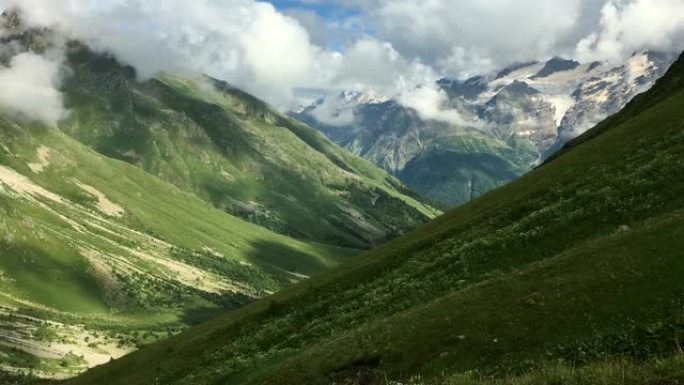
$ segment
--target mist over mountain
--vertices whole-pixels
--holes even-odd
[[[652,89],[634,98],[624,109],[581,135],[558,156],[514,182],[446,214],[418,230],[353,259],[331,273],[324,274],[162,342],[92,370],[67,384],[143,385],[155,381],[167,384],[276,384],[280,385],[381,384],[489,385],[508,384],[676,384],[684,381],[684,362],[681,351],[684,257],[684,158],[681,151],[684,132],[684,54]],[[537,95],[526,87],[516,83],[511,94]]]
[[[410,187],[429,198],[450,205],[462,204],[529,171],[572,139],[620,109],[636,95],[649,89],[675,58],[674,54],[649,51],[634,54],[623,63],[593,62],[584,64],[556,57],[544,62],[514,64],[498,71],[464,80],[444,78],[393,98],[355,94],[354,98],[348,98],[349,92],[326,96],[307,107],[291,113],[297,118],[317,128],[341,146],[374,162],[396,176]]]
[[[0,383],[4,383],[4,372],[51,378],[71,377],[228,310],[235,309],[334,266],[353,255],[414,229],[440,212],[423,203],[399,181],[371,163],[342,150],[313,129],[282,114],[263,101],[223,81],[206,76],[167,72],[142,81],[136,68],[123,64],[112,53],[100,52],[58,30],[32,27],[23,22],[20,12],[6,12],[0,18],[0,79],[3,83],[0,100]]]
[[[196,0],[0,0],[0,385],[684,385],[684,151],[684,0],[426,0]]]

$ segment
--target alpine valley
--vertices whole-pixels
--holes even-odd
[[[401,183],[371,163],[346,152],[309,127],[283,115],[261,101],[216,79],[165,74],[142,83],[136,80],[135,69],[120,64],[112,55],[97,53],[77,41],[64,42],[51,31],[24,28],[17,13],[5,13],[0,21],[3,32],[0,62],[8,63],[47,54],[63,43],[67,75],[61,89],[69,114],[56,128],[4,110],[0,115],[0,369],[50,378],[69,377],[163,337],[167,337],[222,310],[241,306],[333,266],[361,250],[405,232],[435,216],[439,212],[416,200]]]
[[[650,88],[675,59],[675,55],[648,51],[634,54],[624,63],[595,62],[584,64],[556,57],[547,61],[515,64],[494,73],[462,80],[443,78],[435,84],[442,97],[442,114],[456,119],[442,119],[423,116],[399,97],[391,99],[378,94],[347,91],[322,97],[311,105],[290,114],[294,117],[315,127],[339,145],[375,163],[397,177],[415,191],[439,204],[453,206],[465,203],[528,172],[565,143],[619,110],[636,95]]]
[[[684,54],[651,90],[635,98],[622,110],[570,142],[563,151],[523,177],[472,202],[451,211],[415,231],[350,260],[338,268],[101,367],[71,381],[68,385],[219,384],[317,385],[322,384],[501,385],[595,384],[616,385],[681,384],[684,380],[684,358],[680,349],[684,326],[684,150]]]
[[[413,1],[209,0],[0,0],[0,277],[0,385],[683,385],[684,373],[684,55],[664,53],[684,49],[684,5],[680,0],[474,1],[431,0],[417,8]],[[578,57],[623,58],[583,63],[559,57],[517,64],[477,77],[431,81],[452,72],[445,65],[482,68],[487,63],[505,62],[516,48],[520,58],[571,52]],[[288,113],[272,106],[292,105],[296,90],[316,92],[321,89],[337,90],[298,110]],[[340,83],[368,90],[380,82],[397,95],[340,91]],[[503,37],[500,30],[511,18],[520,28]],[[455,43],[439,52],[440,33]],[[527,16],[528,2],[538,6],[539,15]],[[456,25],[442,13],[452,13],[465,23]]]

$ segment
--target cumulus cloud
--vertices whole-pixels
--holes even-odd
[[[428,0],[417,2],[410,0],[372,0],[363,5],[369,21],[377,26],[377,37],[391,43],[401,55],[407,58],[418,58],[441,74],[462,78],[484,73],[514,62],[520,62],[557,56],[570,56],[583,61],[623,59],[635,51],[649,49],[675,51],[684,49],[684,0],[569,0],[559,1],[537,0],[464,0],[456,2],[448,0]]]
[[[456,2],[451,0],[331,0],[338,6],[355,9],[347,19],[326,19],[310,11],[295,10],[279,11],[271,4],[254,0],[163,0],[0,0],[0,9],[11,6],[21,7],[28,22],[33,25],[49,27],[85,42],[95,49],[112,52],[122,61],[135,67],[141,78],[152,77],[160,71],[200,72],[225,80],[280,107],[292,105],[293,89],[304,88],[327,90],[344,89],[378,92],[390,96],[414,89],[421,84],[429,84],[441,76],[466,77],[498,69],[508,64],[560,55],[590,60],[612,58],[643,48],[681,49],[684,0],[460,0]],[[428,89],[425,96],[435,98],[437,91]],[[302,0],[315,3],[321,0]]]
[[[321,23],[309,14],[293,13],[291,17],[279,12],[270,4],[247,0],[199,0],[191,2],[183,0],[150,1],[138,0],[73,0],[66,2],[55,0],[5,0],[5,2],[22,8],[26,19],[31,25],[51,27],[85,42],[92,47],[113,53],[122,61],[135,67],[141,79],[151,77],[161,71],[184,71],[203,72],[231,83],[278,105],[289,105],[293,89],[300,87],[340,88],[358,90],[376,90],[390,95],[434,78],[434,72],[418,60],[406,60],[388,43],[369,38],[353,41],[342,53],[313,44],[307,29],[300,24],[308,22],[310,29],[318,28],[310,24]]]
[[[376,0],[375,8],[369,10],[370,17],[378,26],[380,35],[395,46],[406,57],[416,56],[444,72],[461,77],[466,73],[481,73],[492,66],[501,66],[509,63],[546,55],[574,29],[582,12],[582,0],[549,1],[545,0],[467,0],[454,2],[449,0],[427,0],[419,2],[411,0]]]
[[[438,76],[430,67],[425,65],[419,60],[408,61],[389,43],[373,39],[364,39],[358,41],[342,55],[337,56],[335,63],[330,63],[333,67],[334,75],[330,81],[337,87],[342,87],[359,91],[373,91],[388,95],[394,94],[434,80]]]
[[[355,114],[353,108],[346,108],[339,106],[332,95],[325,97],[310,111],[310,115],[314,117],[318,121],[324,124],[332,126],[345,126],[353,124],[355,120]]]
[[[448,96],[444,90],[438,88],[434,85],[425,85],[412,90],[403,92],[397,99],[399,103],[405,107],[413,109],[424,120],[433,120],[456,125],[463,125],[469,123],[455,110],[449,108],[449,100]]]
[[[0,92],[0,108],[7,110],[12,113],[17,113],[52,125],[64,115],[62,104],[62,95],[57,89],[60,77],[60,66],[58,61],[51,60],[44,56],[29,52],[17,54],[12,58],[8,67],[0,67],[0,84],[3,88]]]
[[[293,9],[289,9],[284,12],[287,16],[294,18],[301,25],[307,30],[313,44],[320,46],[326,46],[329,41],[329,35],[337,31],[332,31],[333,26],[315,11],[297,8]]]
[[[225,80],[275,102],[290,98],[293,85],[311,82],[311,70],[320,50],[310,43],[308,33],[297,21],[278,12],[272,5],[251,0],[228,0],[224,1],[204,0],[189,1],[181,0],[150,1],[136,0],[4,0],[7,4],[19,7],[23,10],[25,19],[32,25],[50,27],[86,42],[92,47],[114,53],[119,59],[135,67],[142,78],[152,76],[161,71],[199,71]]]
[[[650,49],[669,51],[680,50],[684,49],[684,0],[641,0],[627,1],[611,0],[601,9],[600,30],[592,33],[577,44],[576,57],[584,61],[599,60],[619,60],[635,51]]]

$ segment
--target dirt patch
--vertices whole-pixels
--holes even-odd
[[[0,182],[21,195],[28,198],[42,197],[61,204],[63,201],[61,197],[53,193],[34,183],[23,175],[10,168],[0,165]]]
[[[44,360],[58,360],[71,356],[82,357],[84,364],[50,372],[44,372],[40,377],[57,379],[72,377],[86,369],[109,362],[112,358],[116,359],[135,350],[132,346],[122,346],[115,340],[111,339],[92,331],[87,330],[81,325],[70,325],[48,320],[43,320],[15,313],[10,316],[11,324],[5,325],[0,325],[0,345],[27,353]],[[36,339],[36,332],[41,328],[48,328],[54,336],[47,339]],[[11,314],[0,309],[0,315],[5,319]]]
[[[38,161],[34,163],[28,163],[29,168],[35,173],[39,173],[43,172],[46,167],[50,165],[49,159],[50,153],[50,149],[43,145],[36,150]]]
[[[94,197],[98,200],[96,205],[99,211],[111,217],[122,217],[125,213],[124,209],[120,206],[114,203],[110,200],[102,193],[93,187],[76,181],[77,186],[86,192]]]

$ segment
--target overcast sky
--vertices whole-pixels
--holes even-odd
[[[224,79],[281,107],[291,103],[296,88],[373,90],[390,96],[443,76],[462,78],[494,70],[515,62],[544,59],[556,55],[574,58],[581,61],[620,60],[637,50],[650,49],[675,51],[684,48],[684,0],[313,0],[274,0],[267,2],[239,0],[0,0],[0,9],[15,5],[23,8],[27,20],[33,25],[48,26],[85,41],[98,49],[113,52],[123,61],[136,67],[142,79],[163,70],[203,72]],[[33,58],[23,58],[23,62],[30,63]]]

